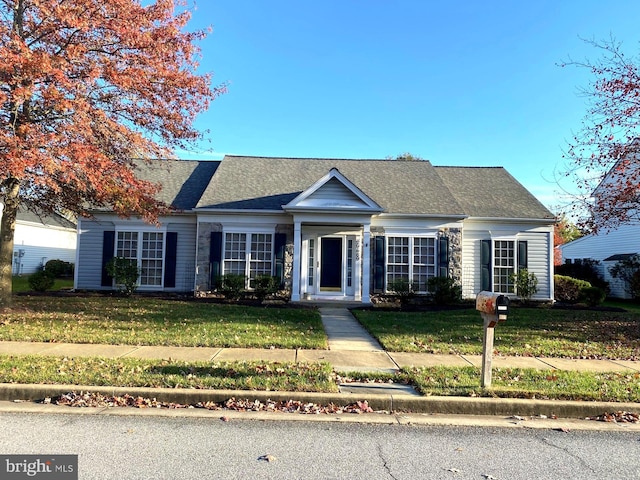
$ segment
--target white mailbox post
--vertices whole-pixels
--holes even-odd
[[[492,361],[494,338],[494,328],[499,322],[506,321],[509,311],[509,298],[504,295],[486,291],[482,291],[477,294],[476,303],[476,310],[480,311],[484,322],[483,350],[482,361],[482,368],[481,387],[490,387],[492,374]]]

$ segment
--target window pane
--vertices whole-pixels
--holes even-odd
[[[514,286],[511,281],[511,275],[516,272],[514,267],[515,263],[515,241],[496,240],[494,243],[494,269],[493,273],[494,291],[498,293],[514,293]]]
[[[162,286],[163,260],[163,249],[164,233],[160,232],[143,232],[142,237],[142,247],[140,263],[141,269],[140,286]]]
[[[272,234],[251,234],[250,268],[249,277],[249,287],[253,288],[255,278],[262,275],[271,275],[272,271]]]
[[[225,250],[223,274],[231,274],[246,275],[245,267],[246,265],[246,246],[247,236],[243,233],[225,233]]]

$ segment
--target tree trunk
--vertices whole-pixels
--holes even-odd
[[[13,252],[14,236],[16,221],[16,217],[19,204],[19,183],[16,179],[10,178],[4,182],[3,189],[5,192],[3,208],[0,214],[0,309],[11,305],[12,298],[12,272]]]

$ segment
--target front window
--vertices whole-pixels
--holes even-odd
[[[514,286],[511,278],[515,271],[515,242],[512,240],[496,240],[494,243],[494,262],[493,269],[494,291],[498,293],[514,293]]]
[[[388,237],[387,258],[387,284],[396,280],[403,279],[413,282],[418,292],[426,292],[428,280],[435,275],[435,239],[427,237]]]
[[[115,256],[135,260],[140,269],[139,285],[142,287],[148,286],[161,287],[163,283],[164,249],[164,233],[155,231],[151,232],[118,231],[117,236]]]
[[[226,233],[225,238],[224,261],[224,274],[234,274],[243,275],[246,280],[245,286],[248,288],[253,288],[255,279],[259,276],[272,274],[273,256],[273,235],[265,233]]]

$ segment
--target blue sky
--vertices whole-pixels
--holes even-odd
[[[578,87],[586,87],[591,77],[585,69],[557,66],[568,57],[598,59],[600,53],[579,38],[606,39],[613,35],[631,55],[640,47],[640,2],[633,0],[520,1],[340,0],[198,0],[189,28],[213,27],[213,31],[202,43],[201,71],[214,73],[214,84],[228,82],[228,92],[213,102],[208,112],[198,117],[197,126],[209,132],[193,152],[176,152],[182,158],[216,159],[225,154],[303,157],[356,158],[384,158],[408,151],[437,165],[474,166],[503,166],[554,212],[562,201],[556,179],[566,168],[561,154],[586,112],[586,100],[578,95]],[[561,187],[571,190],[571,182],[563,181]]]

